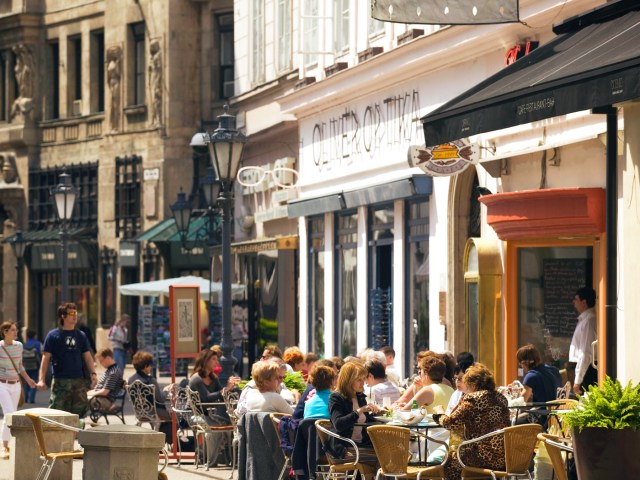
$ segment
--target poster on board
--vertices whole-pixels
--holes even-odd
[[[170,325],[171,353],[173,358],[188,357],[193,357],[197,355],[200,349],[199,338],[199,326],[200,322],[199,313],[199,302],[200,298],[198,286],[179,285],[173,285],[169,287],[170,313]]]

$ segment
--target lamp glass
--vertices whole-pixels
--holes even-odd
[[[27,243],[24,239],[23,235],[21,231],[17,231],[15,236],[11,242],[11,246],[15,257],[19,260],[23,258],[26,249]]]
[[[221,188],[221,183],[217,180],[215,176],[213,167],[209,166],[206,174],[200,181],[201,187],[204,193],[205,199],[207,203],[207,206],[214,206],[216,202],[220,192]]]
[[[177,200],[171,207],[173,213],[177,228],[179,232],[188,232],[189,225],[191,214],[191,205],[187,200],[184,192],[180,191],[177,196]]]

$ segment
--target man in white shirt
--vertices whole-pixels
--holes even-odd
[[[401,396],[398,388],[393,383],[387,379],[385,372],[385,366],[378,360],[373,359],[366,362],[365,367],[368,372],[366,383],[370,390],[371,401],[372,401],[378,405],[384,405],[384,398],[387,397],[389,398],[387,406],[389,406]]]
[[[573,300],[573,305],[576,311],[579,313],[578,320],[572,339],[569,352],[569,362],[575,362],[575,376],[573,389],[576,394],[581,394],[591,385],[597,384],[597,371],[592,365],[593,360],[592,343],[597,339],[597,329],[595,309],[594,309],[596,297],[595,291],[592,288],[584,287],[578,290]]]
[[[402,380],[400,373],[394,366],[395,354],[395,350],[390,346],[383,346],[380,350],[380,352],[384,353],[386,359],[386,363],[385,367],[387,379],[393,383],[397,387],[399,387]]]

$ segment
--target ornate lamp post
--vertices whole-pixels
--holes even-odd
[[[51,190],[51,196],[53,196],[55,201],[56,210],[60,223],[61,257],[61,303],[69,301],[68,258],[68,230],[69,222],[72,216],[77,193],[75,188],[71,182],[71,176],[64,171],[59,177],[59,184]]]
[[[21,230],[18,230],[13,238],[10,242],[16,261],[17,280],[16,299],[16,321],[19,330],[22,325],[23,316],[22,309],[22,287],[23,281],[22,276],[23,264],[23,260],[27,244],[24,238]]]
[[[220,360],[222,371],[220,376],[223,386],[232,374],[236,359],[232,356],[233,344],[231,334],[231,250],[230,246],[231,228],[231,207],[233,200],[233,184],[238,172],[246,137],[235,129],[235,117],[228,113],[228,106],[225,105],[223,114],[218,117],[219,123],[217,129],[211,133],[196,133],[191,142],[191,147],[208,146],[211,162],[220,183],[218,201],[222,208],[222,340],[221,345],[223,356]],[[210,192],[213,198],[216,189],[212,188]],[[208,187],[204,187],[206,196],[207,192]]]

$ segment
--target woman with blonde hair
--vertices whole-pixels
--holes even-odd
[[[329,400],[329,412],[332,425],[336,433],[344,437],[352,439],[359,446],[360,454],[360,463],[370,463],[375,464],[377,461],[368,436],[365,429],[360,426],[356,426],[356,423],[373,422],[373,416],[379,412],[379,408],[373,404],[368,404],[364,392],[364,386],[368,373],[363,364],[355,362],[346,362],[339,372],[336,391],[331,394]],[[337,458],[343,458],[349,454],[346,443],[331,437],[326,444],[331,455]],[[360,445],[366,448],[360,450]]]
[[[246,401],[246,411],[251,412],[277,412],[291,414],[293,413],[293,409],[289,404],[278,392],[281,383],[284,378],[283,368],[275,362],[271,361],[259,361],[253,365],[251,373],[256,387],[247,392]]]

